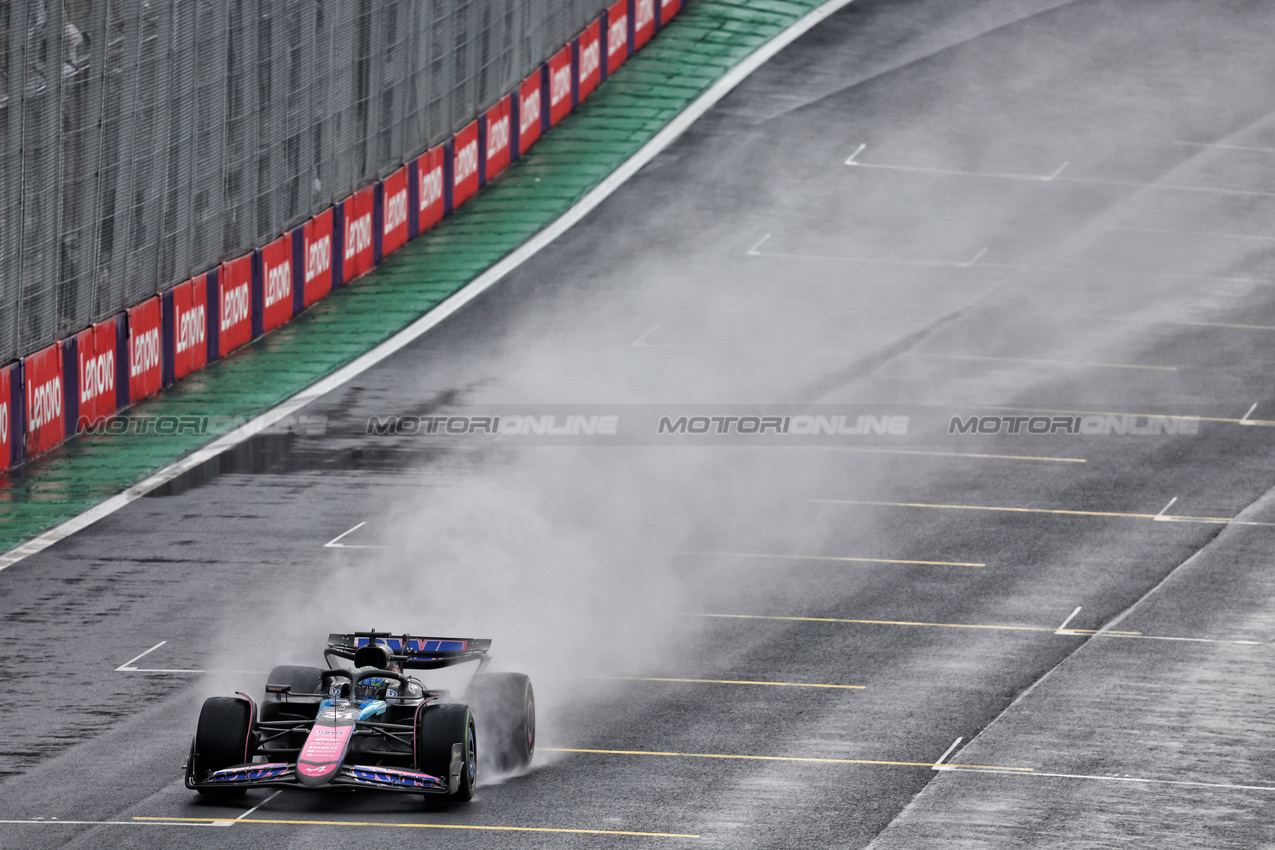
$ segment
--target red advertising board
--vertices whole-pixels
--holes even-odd
[[[307,307],[328,294],[332,284],[332,256],[333,210],[329,208],[306,223],[304,227],[304,257],[303,304]]]
[[[114,319],[110,319],[77,334],[78,385],[79,390],[77,430],[82,430],[86,425],[113,415],[116,410],[116,376],[117,372],[116,355],[116,323]]]
[[[408,189],[407,170],[406,166],[386,177],[383,183],[383,200],[382,259],[407,243],[408,238]]]
[[[418,177],[418,232],[423,232],[442,219],[444,212],[444,165],[445,147],[440,144],[417,159]]]
[[[344,203],[344,223],[343,244],[344,248],[343,273],[343,283],[347,283],[372,269],[374,264],[374,252],[372,235],[374,198],[374,187],[368,187],[347,199]]]
[[[455,135],[453,141],[454,146],[452,180],[452,209],[458,207],[479,189],[479,167],[478,123],[476,119]]]
[[[655,0],[636,0],[634,18],[634,50],[641,49],[655,33]]]
[[[162,350],[161,329],[162,319],[161,298],[154,297],[128,310],[129,402],[135,403],[159,391],[162,386]]]
[[[179,379],[203,367],[207,361],[207,284],[206,275],[199,275],[173,289],[173,305],[174,315],[173,324],[174,378]]]
[[[628,57],[628,0],[618,0],[608,8],[607,17],[608,24],[607,41],[607,63],[608,75],[614,73]]]
[[[25,357],[26,454],[31,456],[45,452],[55,447],[65,438],[63,360],[60,342]]]
[[[218,275],[219,302],[218,307],[218,356],[222,357],[252,340],[252,256],[248,255],[223,264]]]
[[[263,297],[262,324],[262,332],[276,328],[288,322],[293,314],[293,298],[292,239],[290,235],[285,235],[262,248],[262,293]]]
[[[578,72],[578,100],[583,101],[597,86],[601,80],[601,21],[595,21],[582,32],[578,40],[579,65]]]
[[[485,172],[486,180],[490,181],[508,166],[510,161],[511,121],[511,101],[509,97],[505,97],[485,114],[486,159]]]
[[[11,376],[14,370],[11,365],[0,367],[0,473],[9,468],[12,454],[12,433],[13,435],[11,404]]]
[[[533,143],[539,139],[541,134],[541,73],[538,69],[520,84],[519,91],[519,154],[525,153]]]
[[[670,20],[681,8],[681,0],[660,0],[661,4],[661,25],[666,25]]]
[[[572,110],[572,73],[571,50],[569,44],[549,59],[549,84],[550,88],[549,105],[550,126],[555,125]]]

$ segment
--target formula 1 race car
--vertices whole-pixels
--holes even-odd
[[[208,698],[203,705],[185,769],[185,786],[206,795],[233,796],[249,788],[270,786],[370,788],[421,794],[427,799],[460,802],[471,800],[477,778],[479,745],[484,749],[484,764],[504,773],[529,766],[535,746],[535,712],[533,691],[528,676],[516,673],[485,673],[491,641],[368,632],[330,635],[324,654],[328,667],[278,666],[271,671],[259,706],[247,695]],[[433,670],[476,661],[479,667],[464,692],[465,702],[453,701],[447,691],[428,689],[403,670]],[[336,666],[335,658],[350,661],[353,668]]]

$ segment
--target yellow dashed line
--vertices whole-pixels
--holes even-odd
[[[1234,518],[1226,517],[1196,516],[1141,513],[1075,510],[1065,509],[1047,509],[1005,506],[984,506],[899,502],[840,499],[810,499],[811,503],[924,508],[933,509],[1028,513],[1122,518],[1217,522],[1231,522]]]
[[[144,817],[138,816],[132,820],[148,822],[198,823],[268,824],[283,825],[400,828],[546,833],[606,835],[672,838],[700,838],[699,834],[691,834],[574,828],[522,827],[510,826],[396,822],[390,821],[346,821],[328,820],[247,818],[233,821],[221,818]]]
[[[922,762],[860,759],[807,757],[771,756],[736,754],[686,753],[680,752],[572,748],[540,747],[544,751],[584,754],[628,755],[735,760],[752,760],[809,763],[846,764],[932,768],[934,763],[930,761]],[[1035,768],[1019,767],[975,765],[958,765],[963,768],[983,770],[998,770],[1022,772],[1030,772]]]
[[[1043,627],[991,624],[968,624],[860,619],[789,616],[703,613],[689,615],[698,617],[715,618],[790,621],[838,623],[970,629],[1023,631],[1052,633],[1058,631],[1058,627]],[[1141,632],[1108,630],[1078,629],[1069,627],[1065,632],[1080,634],[1141,635]]]
[[[611,680],[660,682],[675,683],[699,683],[741,685],[838,689],[866,689],[864,685],[819,684],[813,683],[774,682],[764,681],[702,679],[692,678],[648,677],[622,676],[597,676],[588,678]]]
[[[974,562],[953,562],[934,560],[912,560],[841,556],[826,556],[731,552],[719,551],[673,551],[672,554],[707,556],[788,560],[808,560],[838,562],[871,563],[912,565],[975,567],[986,567],[986,563]]]

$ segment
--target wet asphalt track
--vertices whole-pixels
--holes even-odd
[[[436,331],[312,407],[328,418],[325,435],[265,437],[0,575],[3,641],[12,648],[0,766],[0,847],[305,847],[338,842],[439,846],[868,847],[1259,847],[1274,842],[1275,753],[1270,703],[1275,472],[1274,421],[1275,57],[1268,48],[1275,10],[1248,3],[1038,3],[856,2],[774,59],[584,223]],[[260,671],[272,663],[315,658],[328,629],[374,627],[492,634],[495,654],[533,673],[541,700],[541,751],[532,774],[485,786],[468,807],[425,808],[408,796],[252,792],[237,806],[208,805],[180,787],[180,768],[202,695],[261,685],[261,673],[160,673],[116,669],[163,640],[133,668]],[[853,448],[500,446],[366,435],[368,416],[423,413],[448,404],[805,403],[851,403],[909,417],[917,430],[973,409],[1203,415],[1197,436],[992,436],[857,441]]]

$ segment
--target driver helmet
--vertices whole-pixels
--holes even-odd
[[[392,651],[385,644],[366,644],[356,650],[353,657],[353,664],[358,668],[373,668],[391,670],[395,669]]]
[[[356,650],[353,660],[358,670],[363,671],[376,669],[397,671],[391,650],[383,644],[368,644]],[[368,677],[361,680],[355,685],[353,694],[354,700],[369,700],[381,698],[389,683],[385,677]]]

